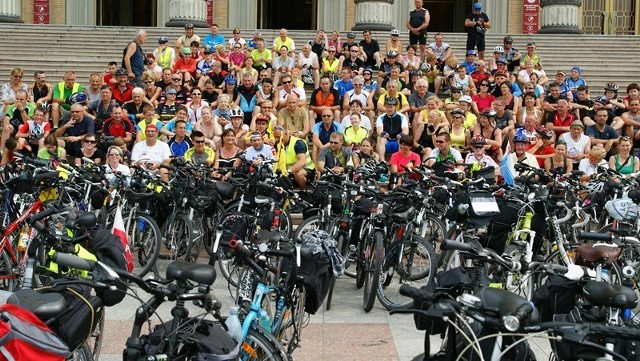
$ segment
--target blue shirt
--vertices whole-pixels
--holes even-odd
[[[186,137],[181,141],[183,142],[179,142],[174,138],[176,137],[172,137],[168,142],[169,147],[172,155],[179,157],[180,156],[184,156],[187,150],[191,147],[191,143],[188,137]]]
[[[577,80],[574,80],[570,77],[565,80],[565,85],[567,86],[568,90],[572,92],[574,94],[574,98],[576,94],[577,96],[577,88],[582,85],[586,86],[587,85],[586,81],[582,78],[580,77],[579,76]]]
[[[164,127],[165,129],[170,132],[175,133],[175,120],[173,120],[168,122],[164,125]],[[193,131],[193,126],[190,122],[186,121],[186,133],[189,134]]]
[[[225,41],[224,37],[220,34],[216,35],[215,38],[212,34],[208,34],[203,40],[204,46],[209,46],[211,51],[215,50],[215,46],[218,45],[225,45]]]
[[[334,132],[344,133],[344,130],[341,124],[333,121],[332,125],[329,130],[325,129],[323,122],[318,122],[313,126],[312,133],[318,136],[322,144],[328,143],[330,139],[330,135]]]
[[[470,63],[466,61],[462,63],[465,67],[467,72],[467,74],[469,74],[473,73],[476,69],[476,64],[477,63],[473,62]]]
[[[338,92],[341,98],[349,91],[353,89],[353,83],[351,80],[348,82],[344,82],[341,78],[334,83],[334,87]]]

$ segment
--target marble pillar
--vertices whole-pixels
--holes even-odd
[[[393,15],[392,6],[395,0],[354,0],[356,7],[356,17],[355,21],[356,25],[351,29],[355,31],[369,30],[388,31],[393,29],[392,21]]]
[[[170,27],[182,27],[187,23],[192,23],[196,27],[208,28],[210,26],[207,22],[207,7],[206,0],[169,0],[169,21],[165,23],[165,26]]]
[[[2,0],[0,3],[0,23],[23,23],[23,19],[21,17],[21,0]]]
[[[541,27],[538,32],[540,34],[577,34],[581,33],[579,26],[581,0],[541,0],[540,4],[541,12],[540,10]]]

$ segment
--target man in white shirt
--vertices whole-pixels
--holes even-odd
[[[149,169],[158,173],[162,176],[163,180],[168,181],[168,171],[160,166],[163,163],[170,163],[171,153],[169,146],[165,143],[157,139],[158,130],[155,124],[148,124],[145,128],[145,133],[146,137],[145,141],[138,142],[134,145],[131,156],[131,161],[145,166]]]
[[[271,146],[267,144],[264,144],[263,135],[259,132],[256,131],[251,134],[250,139],[251,146],[246,149],[244,157],[248,161],[270,160],[275,158],[274,152]]]

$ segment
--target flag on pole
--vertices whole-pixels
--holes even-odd
[[[131,272],[134,268],[131,252],[128,242],[123,219],[120,205],[118,205],[115,216],[112,232],[115,236],[119,237],[123,246],[125,250],[125,257],[127,265],[128,272]]]
[[[513,158],[510,154],[506,154],[503,158],[501,162],[500,168],[500,172],[506,184],[513,186],[516,175],[514,167]]]

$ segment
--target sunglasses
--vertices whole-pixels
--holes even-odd
[[[339,144],[339,142],[335,141],[331,141],[328,143],[333,144]]]
[[[437,144],[441,144],[446,142],[443,140],[437,140],[435,141]]]
[[[193,142],[197,144],[202,144],[206,142],[203,140],[197,140]]]
[[[85,143],[95,144],[98,142],[95,140],[84,140]]]
[[[119,153],[109,153],[108,156],[114,157],[118,157],[122,155]]]
[[[484,149],[484,147],[482,146],[475,146],[472,148],[477,149]]]
[[[480,84],[480,86],[484,86],[488,87],[489,85],[490,84],[482,83],[484,84]]]
[[[362,86],[365,84],[361,83],[355,83],[352,85],[357,86]]]
[[[323,113],[322,118],[329,118],[333,115],[328,114],[324,114]]]
[[[152,81],[145,81],[143,83],[147,84],[151,84],[154,82]]]
[[[293,82],[291,81],[282,81],[282,84],[290,84]]]
[[[453,90],[455,91],[451,91],[451,93],[461,93],[461,91]]]
[[[196,96],[200,96],[203,94],[201,93],[191,93],[191,95]]]

